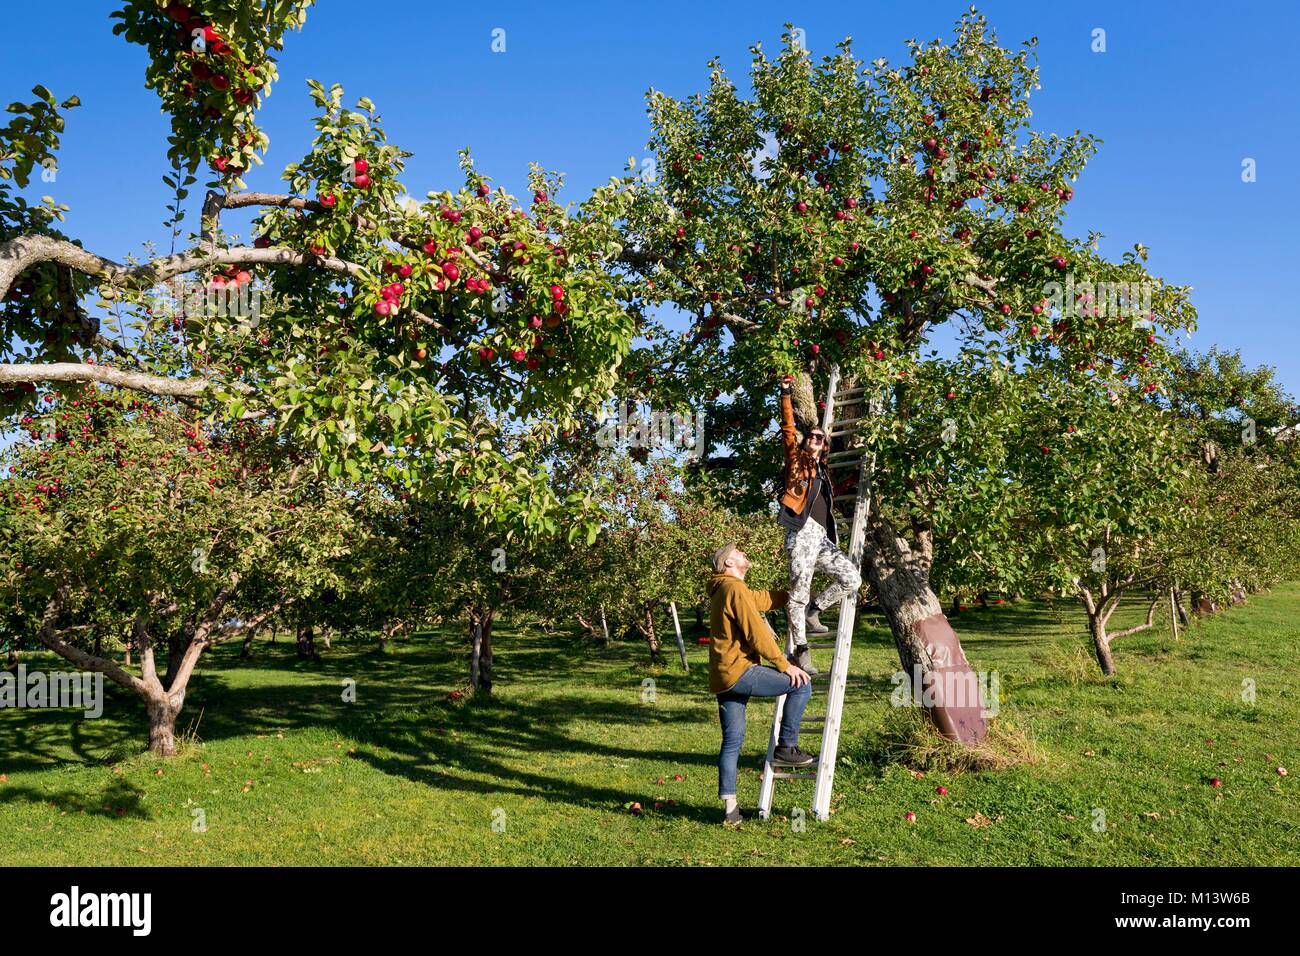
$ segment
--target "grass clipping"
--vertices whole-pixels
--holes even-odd
[[[919,707],[891,708],[880,727],[865,744],[863,755],[867,761],[882,769],[889,764],[898,764],[912,770],[953,774],[1003,770],[1019,765],[1040,763],[1042,758],[1033,739],[1005,716],[991,719],[987,736],[979,745],[971,747],[943,737]]]

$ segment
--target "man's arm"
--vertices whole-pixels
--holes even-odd
[[[737,617],[741,624],[747,641],[759,654],[762,658],[773,663],[778,671],[784,673],[790,665],[781,649],[774,638],[771,629],[761,614],[755,602],[746,598],[743,594],[737,593],[735,599],[739,605]],[[775,592],[781,596],[786,592]]]
[[[787,607],[789,595],[787,591],[777,590],[750,590],[750,594],[753,600],[753,604],[757,611],[762,612]]]

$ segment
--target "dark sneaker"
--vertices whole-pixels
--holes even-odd
[[[773,762],[784,766],[797,767],[807,767],[816,763],[816,758],[796,747],[776,746],[774,754]]]
[[[727,827],[733,827],[738,826],[743,822],[744,818],[741,811],[738,806],[732,810],[724,814],[723,824]]]
[[[805,616],[806,633],[813,634],[825,634],[829,633],[829,629],[819,621],[819,609],[810,607]]]
[[[793,652],[787,656],[788,661],[803,670],[812,677],[821,673],[812,663],[810,651],[807,644],[796,644]]]

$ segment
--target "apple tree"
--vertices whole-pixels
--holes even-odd
[[[909,42],[910,62],[897,68],[881,58],[864,65],[845,42],[817,63],[790,32],[774,60],[755,46],[747,99],[715,61],[706,92],[680,100],[654,90],[648,98],[656,176],[640,185],[626,221],[624,262],[641,303],[670,303],[688,327],[681,333],[666,318],[651,328],[656,338],[628,356],[627,379],[671,397],[704,402],[725,390],[745,411],[709,437],[731,450],[727,481],[754,489],[780,465],[770,433],[778,375],[796,374],[796,418],[806,428],[819,418],[816,398],[832,361],[861,392],[862,404],[837,409],[837,417],[863,419],[852,441],[877,454],[863,568],[893,631],[905,671],[934,669],[922,630],[949,628],[931,581],[945,482],[932,479],[938,470],[965,473],[964,487],[977,487],[987,442],[1002,443],[1008,470],[1027,467],[1041,447],[1059,447],[1063,422],[1026,429],[1023,412],[954,377],[997,377],[1001,387],[1024,393],[1061,381],[1070,392],[1091,389],[1100,377],[1126,378],[1125,388],[1145,395],[1160,387],[1166,361],[1159,337],[1195,322],[1186,291],[1148,274],[1142,247],[1114,261],[1099,254],[1100,236],[1070,237],[1063,218],[1096,139],[1079,132],[1063,137],[1033,129],[1029,97],[1039,81],[1032,39],[1016,52],[1001,47],[981,15],[962,16],[953,41]],[[972,439],[934,453],[946,417]],[[1002,538],[1011,512],[1003,505],[986,534]],[[1004,496],[1001,479],[989,477],[981,490],[986,501]]]
[[[175,754],[175,729],[192,675],[204,651],[332,590],[345,587],[344,561],[360,535],[352,499],[341,485],[308,466],[308,453],[278,438],[265,423],[244,422],[212,428],[175,400],[141,397],[93,385],[77,384],[38,394],[37,408],[21,420],[27,434],[2,452],[5,480],[0,485],[0,591],[20,612],[43,645],[79,667],[98,672],[139,696],[148,714],[150,750],[165,757]],[[138,656],[138,674],[101,651],[88,635],[105,633],[123,637]]]
[[[613,180],[575,208],[559,203],[560,178],[533,168],[527,205],[492,185],[465,153],[463,183],[415,200],[400,181],[408,153],[388,142],[376,106],[364,97],[345,108],[342,88],[312,83],[316,136],[307,155],[285,167],[283,192],[249,192],[243,178],[269,147],[255,117],[277,74],[273,60],[287,30],[302,27],[308,3],[258,0],[209,0],[191,5],[137,0],[116,13],[118,33],[149,51],[146,79],[172,120],[167,185],[175,191],[171,219],[180,250],[119,264],[53,229],[62,210],[53,199],[31,208],[8,190],[42,164],[53,163],[63,120],[57,103],[45,91],[0,134],[0,297],[5,302],[0,349],[0,389],[14,407],[29,406],[38,383],[94,382],[205,403],[204,414],[214,420],[261,419],[316,452],[309,464],[335,478],[385,477],[455,502],[490,520],[535,532],[561,508],[537,459],[507,457],[496,449],[502,425],[518,423],[546,441],[607,394],[634,327],[607,262],[622,251],[615,226],[630,193]],[[276,304],[270,312],[228,308],[230,279],[240,291],[263,290]],[[231,210],[255,211],[255,238],[240,243],[223,230],[222,215]],[[182,305],[159,314],[145,306],[164,285]],[[142,346],[175,329],[179,347],[159,355]],[[198,202],[198,232],[182,236],[179,223]],[[223,294],[220,307],[210,307],[214,287]],[[206,188],[191,194],[191,185],[207,175]]]

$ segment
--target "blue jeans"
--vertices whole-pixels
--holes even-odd
[[[801,720],[812,693],[811,682],[795,688],[790,678],[773,668],[755,665],[748,668],[734,686],[717,696],[722,734],[722,741],[718,764],[719,774],[719,798],[734,797],[736,793],[738,760],[745,734],[746,724],[746,706],[751,696],[776,697],[788,694],[783,711],[778,740],[780,746],[797,746]]]

